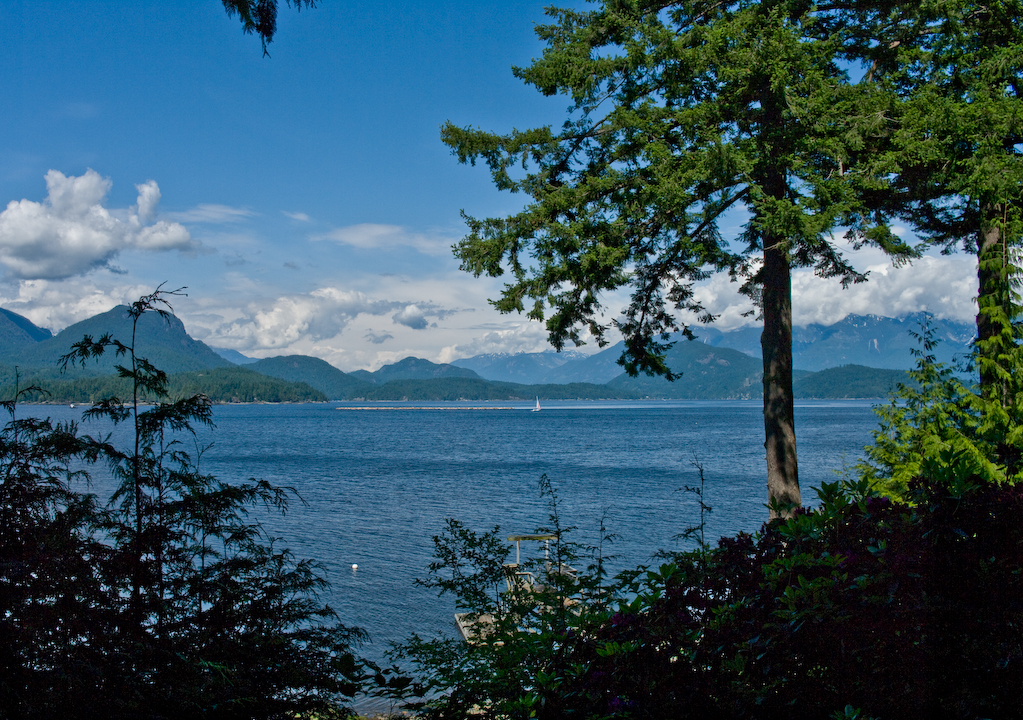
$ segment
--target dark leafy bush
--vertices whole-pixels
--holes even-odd
[[[1023,704],[1023,534],[1018,518],[1023,510],[1023,489],[984,485],[956,495],[943,486],[921,482],[912,489],[915,505],[898,504],[867,491],[865,484],[822,487],[822,508],[764,528],[762,535],[723,538],[716,549],[678,555],[675,565],[641,576],[627,588],[637,595],[608,620],[588,624],[573,652],[585,671],[571,681],[586,700],[583,715],[645,717],[826,718],[848,706],[884,718],[1014,718]]]
[[[401,650],[425,671],[417,679],[435,695],[425,708],[434,717],[462,717],[471,710],[485,717],[684,718],[1013,718],[1023,703],[1023,488],[974,484],[966,480],[951,488],[946,482],[918,481],[910,487],[911,505],[877,495],[865,481],[837,483],[820,488],[822,507],[765,526],[759,534],[722,538],[716,547],[675,554],[663,566],[624,573],[597,603],[593,600],[591,580],[576,577],[569,586],[527,597],[507,597],[504,611],[493,599],[484,609],[503,618],[482,642],[416,639]],[[462,537],[477,549],[493,543],[483,538]],[[573,605],[556,604],[566,591],[578,602]]]

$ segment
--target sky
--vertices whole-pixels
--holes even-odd
[[[156,289],[188,288],[172,305],[193,338],[255,358],[294,354],[319,356],[342,370],[371,369],[411,356],[441,362],[493,352],[538,352],[549,348],[543,326],[518,315],[501,315],[488,304],[504,283],[461,271],[449,248],[465,234],[461,211],[480,218],[508,215],[522,208],[525,197],[496,191],[485,168],[460,165],[439,139],[443,122],[498,131],[562,123],[569,101],[560,95],[547,99],[512,76],[511,66],[525,66],[544,49],[534,33],[550,0],[324,0],[299,12],[281,2],[277,36],[264,57],[257,37],[245,34],[217,0],[0,0],[0,98],[0,305],[55,331]],[[795,323],[834,323],[851,313],[894,316],[922,310],[967,323],[975,317],[975,262],[967,255],[929,255],[908,268],[892,268],[878,252],[865,249],[849,255],[871,280],[846,291],[801,269],[793,277]],[[749,303],[723,275],[700,286],[698,294],[724,331],[750,323]],[[612,317],[627,303],[621,295],[604,303]]]

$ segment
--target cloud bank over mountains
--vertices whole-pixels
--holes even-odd
[[[290,210],[253,210],[209,202],[184,210],[160,213],[161,190],[153,179],[136,186],[136,203],[120,209],[106,206],[113,182],[91,169],[76,177],[53,169],[46,173],[46,198],[41,201],[25,199],[10,202],[0,216],[0,304],[54,331],[147,293],[162,282],[174,287],[188,286],[188,297],[175,299],[174,307],[191,334],[213,346],[234,349],[254,357],[290,354],[312,354],[347,370],[376,367],[410,355],[441,362],[487,353],[537,352],[548,348],[544,326],[518,315],[501,315],[486,302],[500,293],[502,279],[476,278],[458,269],[449,247],[462,228],[432,233],[384,223],[362,223],[340,228],[325,227],[305,213]],[[802,268],[792,273],[795,324],[833,324],[849,314],[896,316],[926,310],[942,318],[971,322],[975,316],[976,266],[972,255],[928,255],[905,267],[893,268],[879,251],[847,247],[836,241],[858,269],[869,272],[869,282],[845,289]],[[698,286],[696,293],[724,331],[755,323],[749,300],[721,273]],[[621,292],[604,299],[610,317],[628,303]]]
[[[220,315],[203,323],[202,339],[210,344],[242,351],[287,349],[302,340],[311,341],[329,340],[341,334],[354,318],[362,314],[378,316],[394,311],[399,304],[386,301],[375,300],[362,293],[329,287],[315,290],[309,293],[283,296],[268,302],[250,302],[236,309],[233,317]],[[224,308],[222,312],[229,313],[233,308]]]
[[[868,281],[843,288],[837,280],[820,278],[810,269],[796,269],[792,274],[793,320],[795,325],[802,326],[812,324],[831,325],[851,314],[896,317],[923,311],[931,313],[939,318],[973,323],[977,312],[976,301],[977,290],[976,259],[971,255],[925,255],[910,265],[894,269],[877,251],[871,254],[856,266],[868,274]],[[695,296],[717,319],[714,324],[723,331],[753,324],[755,316],[746,315],[754,308],[750,301],[737,293],[737,286],[724,274],[718,274],[696,288]]]

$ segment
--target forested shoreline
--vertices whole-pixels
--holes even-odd
[[[759,387],[736,383],[734,378],[714,383],[689,383],[686,378],[667,384],[632,387],[615,384],[576,383],[529,385],[464,378],[394,380],[378,385],[364,384],[352,387],[341,397],[333,397],[326,392],[337,385],[328,380],[316,388],[305,382],[283,380],[242,368],[217,368],[208,371],[170,374],[168,378],[168,395],[173,398],[202,393],[216,403],[363,401],[367,402],[422,401],[454,402],[461,401],[531,401],[538,397],[544,400],[614,400],[661,399],[716,400],[757,398]],[[796,397],[810,399],[879,399],[885,397],[901,383],[913,384],[909,372],[852,366],[801,374],[795,385]],[[22,402],[45,404],[88,404],[112,395],[123,396],[129,385],[125,379],[107,375],[54,380],[55,373],[34,373],[27,370],[24,382],[39,388],[22,395]],[[14,386],[0,387],[0,393],[13,394]],[[155,401],[156,397],[146,396],[146,401]]]

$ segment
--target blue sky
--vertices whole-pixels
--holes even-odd
[[[495,130],[562,122],[567,100],[543,97],[511,76],[511,65],[524,65],[543,51],[533,31],[548,0],[426,2],[328,0],[298,13],[282,4],[271,58],[263,58],[258,38],[245,35],[217,0],[139,1],[1,0],[0,21],[8,34],[0,47],[0,209],[0,304],[54,331],[148,291],[162,282],[189,290],[174,306],[193,337],[255,357],[297,353],[319,356],[345,370],[376,367],[412,355],[442,362],[486,352],[538,351],[547,348],[542,325],[494,312],[485,302],[499,293],[500,281],[462,274],[448,248],[464,234],[459,210],[478,216],[507,214],[521,207],[523,197],[495,192],[484,169],[460,166],[438,139],[443,121]],[[872,271],[870,284],[845,292],[804,272],[794,278],[796,322],[835,322],[849,312],[894,315],[922,309],[969,322],[976,283],[968,256],[929,257],[908,270],[891,270],[877,254],[862,250],[855,263]],[[724,277],[711,280],[700,292],[726,329],[750,321],[741,315],[748,308]],[[621,307],[621,298],[608,298],[611,312]]]

